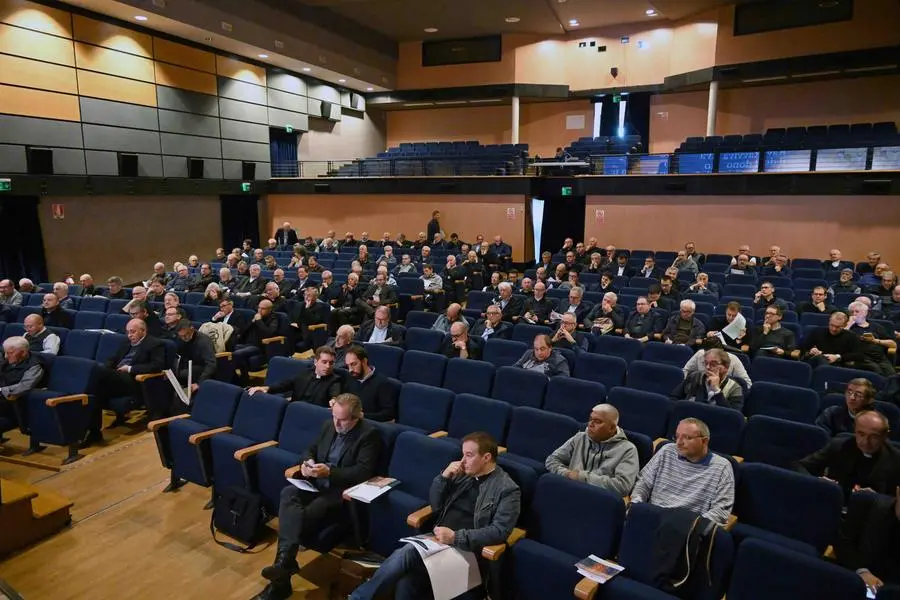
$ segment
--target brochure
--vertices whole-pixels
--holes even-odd
[[[377,476],[365,482],[344,490],[346,495],[356,500],[366,503],[370,503],[377,498],[389,491],[400,483],[398,479],[387,477]]]
[[[610,561],[605,560],[593,554],[575,564],[578,573],[587,578],[602,584],[606,582],[624,570],[624,567]]]

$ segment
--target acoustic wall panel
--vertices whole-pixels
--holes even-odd
[[[0,21],[19,27],[62,37],[72,38],[72,22],[70,13],[65,11],[23,0],[0,0]]]
[[[0,144],[0,162],[3,166],[3,171],[7,173],[23,173],[27,172],[27,162],[25,146]]]
[[[270,71],[267,74],[267,85],[270,90],[274,89],[293,94],[303,96],[307,96],[307,83],[299,77],[287,73],[279,72],[277,73]]]
[[[155,81],[153,61],[149,59],[119,51],[75,41],[76,66],[81,69],[152,83]]]
[[[211,74],[216,74],[216,65],[215,54],[171,41],[159,38],[153,38],[155,60],[201,71]]]
[[[227,159],[239,160],[266,161],[270,161],[270,149],[269,144],[261,144],[228,140],[222,140],[222,158]]]
[[[273,108],[306,114],[308,105],[306,97],[296,95],[276,90],[270,89],[267,90],[267,103],[270,108]]]
[[[76,122],[58,121],[18,116],[0,115],[0,143],[29,145],[30,144],[54,147],[83,148],[82,125]]]
[[[224,119],[229,119],[257,123],[267,125],[268,121],[267,107],[259,105],[245,103],[225,98],[220,98],[219,103],[220,117]]]
[[[336,88],[327,85],[310,83],[308,87],[308,97],[320,100],[325,100],[339,105],[341,100],[340,93]]]
[[[267,101],[266,94],[266,88],[240,81],[226,78],[220,76],[218,79],[218,95],[222,98],[228,98],[244,102],[265,105]]]
[[[162,156],[162,162],[164,177],[171,178],[188,178],[188,174],[187,157],[181,156]],[[204,166],[203,177],[206,179],[223,179],[223,174],[222,161],[217,159],[204,158]]]
[[[216,96],[200,94],[188,91],[157,85],[156,90],[157,99],[159,108],[219,117],[219,101]]]
[[[223,160],[223,175],[224,179],[239,180],[243,180],[242,165],[243,161],[227,160]],[[267,180],[271,178],[271,167],[269,162],[255,162],[255,175],[254,180]]]
[[[72,94],[77,94],[77,81],[75,68],[47,63],[9,55],[0,55],[0,83]]]
[[[119,176],[118,161],[119,153],[114,152],[96,151],[86,150],[85,155],[85,161],[87,165],[87,175]],[[162,157],[158,155],[138,154],[138,177],[163,177]]]
[[[75,66],[73,41],[26,29],[0,24],[0,52],[68,66]]]
[[[151,35],[140,32],[75,14],[73,15],[74,35],[75,40],[146,58],[153,58],[153,47]]]
[[[199,158],[222,158],[222,146],[219,138],[207,138],[188,135],[183,135],[168,133],[160,133],[161,138],[162,154],[167,155],[189,156]]]
[[[109,75],[79,69],[77,73],[79,89],[79,93],[83,96],[98,98],[149,106],[157,106],[155,84],[125,79]]]
[[[79,149],[65,149],[53,148],[53,171],[55,175],[85,175],[86,171],[84,151]]]
[[[266,74],[264,69],[250,64],[227,57],[217,55],[216,60],[217,74],[221,76],[246,82],[262,86],[266,86]]]
[[[4,85],[0,85],[0,113],[72,121],[79,121],[78,96]]]
[[[237,121],[222,119],[220,123],[221,127],[221,135],[222,139],[227,139],[269,144],[269,130],[268,126]]]
[[[174,111],[160,110],[159,113],[159,131],[217,138],[220,136],[219,118],[198,115]]]
[[[155,108],[98,99],[82,97],[80,101],[82,121],[86,123],[155,131],[159,129],[159,118]]]
[[[184,89],[211,95],[217,95],[217,83],[216,76],[190,69],[159,62],[154,62],[154,67],[156,83],[160,85]]]
[[[296,131],[309,131],[308,115],[285,111],[272,108],[268,108],[269,126],[274,127],[283,128],[289,125]]]
[[[82,126],[84,138],[84,147],[88,149],[151,154],[160,154],[160,134],[156,132],[88,124]]]

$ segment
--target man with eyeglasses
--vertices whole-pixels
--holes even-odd
[[[775,305],[780,306],[782,310],[786,310],[787,306],[786,302],[776,297],[776,293],[775,286],[769,281],[763,281],[759,289],[754,296],[754,300],[753,305],[754,309],[764,308]]]
[[[827,291],[824,286],[816,286],[811,293],[810,300],[798,304],[796,310],[799,316],[807,312],[821,314],[831,314],[839,309],[828,302]]]
[[[743,390],[739,384],[728,376],[728,372],[731,361],[729,354],[722,349],[714,348],[706,351],[703,358],[705,367],[705,371],[694,372],[687,376],[683,381],[670,395],[670,399],[677,401],[691,401],[731,408],[740,411],[743,405],[744,397]]]
[[[787,357],[796,345],[796,341],[794,332],[782,326],[783,311],[780,306],[775,305],[766,307],[763,324],[752,333],[750,339],[750,351],[753,356],[759,355],[768,356]]]
[[[479,359],[481,354],[479,345],[475,342],[469,334],[468,323],[464,320],[455,322],[450,327],[449,333],[445,337],[440,348],[439,352],[448,358]]]
[[[485,318],[478,320],[471,331],[471,336],[481,340],[478,344],[482,344],[489,339],[502,339],[511,340],[513,327],[510,323],[502,320],[502,312],[499,305],[489,305],[485,312]]]
[[[822,411],[816,420],[815,424],[825,430],[831,437],[845,433],[853,433],[857,416],[866,411],[875,409],[874,403],[877,390],[869,380],[864,378],[853,378],[847,385],[844,404],[831,406]]]
[[[631,496],[631,503],[647,502],[665,508],[678,507],[688,509],[721,525],[725,525],[733,509],[735,486],[732,465],[727,459],[712,453],[709,449],[710,428],[702,421],[695,418],[686,418],[678,423],[674,444],[668,443],[661,447],[640,473]]]
[[[140,319],[146,324],[147,335],[156,338],[164,337],[162,322],[156,313],[151,310],[146,302],[138,302],[131,306],[128,312],[129,316],[133,319]]]

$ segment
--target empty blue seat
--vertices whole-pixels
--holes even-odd
[[[689,347],[684,345],[668,344],[661,342],[647,342],[644,346],[643,352],[641,356],[641,361],[646,361],[673,366],[682,369],[695,352]]]
[[[106,318],[104,322],[103,328],[117,333],[124,334],[127,324],[131,319],[130,315],[119,313],[114,313],[112,314],[107,314]]]
[[[627,367],[626,361],[619,357],[582,352],[577,355],[573,374],[577,378],[602,383],[608,390],[623,384]]]
[[[719,406],[687,401],[680,401],[674,403],[669,424],[669,439],[674,439],[675,431],[679,422],[684,419],[691,417],[700,419],[708,425],[710,432],[709,446],[711,450],[721,453],[731,455],[738,454],[745,422],[743,414],[736,410]]]
[[[548,378],[538,372],[512,367],[500,367],[496,372],[491,394],[493,398],[504,401],[514,406],[529,406],[535,408],[542,408],[544,400],[545,392],[548,382]]]
[[[512,338],[513,341],[521,342],[531,346],[536,336],[541,334],[552,335],[553,330],[549,327],[540,325],[534,325],[526,323],[519,323],[514,326]]]
[[[749,418],[746,423],[739,453],[747,463],[758,462],[788,469],[793,469],[798,461],[824,447],[828,442],[829,436],[823,429],[814,425],[800,423],[763,415],[757,415]]]
[[[544,463],[547,457],[580,429],[579,423],[573,418],[528,407],[515,407],[507,436],[507,449],[506,458],[525,464],[533,468],[537,472],[542,474],[545,470]]]
[[[411,310],[407,313],[404,322],[404,324],[408,329],[417,327],[429,329],[433,326],[439,315],[437,313]]]
[[[93,361],[96,355],[98,345],[102,334],[98,332],[75,330],[70,331],[62,345],[60,353],[62,355],[86,359]]]
[[[368,354],[372,365],[388,377],[397,378],[399,374],[402,362],[404,358],[404,352],[401,348],[384,344],[364,344]]]
[[[107,312],[108,304],[108,299],[103,297],[83,297],[79,306],[79,311]]]
[[[639,358],[644,346],[636,340],[614,336],[604,335],[595,338],[593,352],[599,354],[619,357],[630,363]]]
[[[453,358],[448,361],[445,373],[443,387],[458,394],[467,393],[490,397],[494,379],[495,369],[493,364],[482,361],[458,358]]]
[[[609,390],[607,401],[618,409],[620,416],[619,425],[624,429],[641,433],[654,439],[665,436],[673,404],[666,396],[650,392],[621,387],[617,387]]]
[[[592,406],[606,402],[606,388],[600,383],[573,378],[561,377],[555,377],[550,380],[545,395],[543,409],[552,412],[569,416],[581,423],[585,423],[589,420]]]
[[[73,328],[81,330],[92,329],[103,329],[108,315],[104,312],[79,311],[75,313]]]
[[[488,339],[484,344],[482,355],[482,359],[493,364],[497,367],[511,366],[520,359],[523,355],[531,346],[522,342],[510,341],[512,340]]]
[[[755,415],[763,415],[810,424],[814,423],[819,411],[819,396],[814,390],[776,383],[756,381],[745,401],[743,413],[748,417]]]
[[[455,395],[453,392],[440,388],[417,383],[405,383],[402,387],[398,401],[398,423],[423,433],[430,433],[446,429],[447,423]]]
[[[291,380],[312,367],[312,361],[308,360],[299,360],[288,357],[274,357],[269,361],[264,384],[268,386]]]
[[[471,433],[478,431],[484,431],[492,435],[501,446],[505,442],[507,429],[512,416],[513,407],[505,402],[472,394],[456,394],[447,426],[447,432],[450,438],[459,440]]]
[[[439,350],[444,339],[444,334],[439,331],[414,327],[408,327],[406,332],[405,345],[408,350],[416,350],[431,353],[435,353]]]
[[[402,364],[398,378],[405,383],[413,382],[438,387],[442,385],[447,362],[447,358],[442,355],[414,350],[408,350],[404,355]]]
[[[771,357],[757,356],[752,363],[753,381],[768,382],[803,387],[809,387],[812,380],[812,367],[806,363]]]
[[[818,367],[813,372],[812,385],[813,389],[822,394],[834,392],[838,392],[842,393],[845,389],[848,382],[855,378],[863,378],[867,379],[879,390],[883,389],[886,382],[885,378],[879,374],[873,372],[861,370],[827,365]]]
[[[652,392],[668,396],[682,383],[684,376],[682,369],[671,365],[653,363],[642,360],[637,360],[630,363],[626,376],[626,386],[635,389]]]

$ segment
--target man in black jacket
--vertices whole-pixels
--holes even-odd
[[[513,322],[513,316],[517,317],[521,314],[523,307],[523,299],[513,295],[513,285],[509,282],[501,282],[498,286],[498,296],[493,299],[492,303],[498,305],[501,309],[502,320],[511,323]]]
[[[177,378],[182,385],[186,385],[188,378],[188,363],[191,362],[191,393],[196,392],[200,384],[213,378],[216,372],[216,361],[215,350],[212,340],[206,335],[196,331],[191,321],[182,318],[176,326],[179,361],[177,372]]]
[[[835,548],[836,561],[842,566],[856,572],[871,591],[875,592],[885,586],[895,592],[900,588],[900,552],[896,552],[900,544],[900,487],[891,495],[855,494],[851,497]]]
[[[279,324],[279,317],[273,313],[273,303],[266,298],[259,302],[256,313],[241,335],[239,342],[235,347],[232,355],[236,369],[240,371],[239,380],[242,387],[246,387],[249,383],[250,360],[265,353],[263,340],[274,337],[278,334]]]
[[[464,320],[453,323],[442,342],[438,352],[448,358],[479,359],[481,354],[481,348],[479,343],[474,340],[469,334],[468,322]]]
[[[509,323],[502,320],[502,313],[500,307],[496,305],[489,305],[486,310],[486,317],[477,321],[470,332],[470,336],[476,339],[480,345],[490,339],[499,339],[512,340],[513,326]]]
[[[838,311],[831,314],[827,328],[817,328],[804,338],[802,348],[803,360],[814,368],[823,365],[844,366],[845,363],[858,361],[864,359],[864,354],[861,341],[854,333],[845,329],[849,318],[846,313]]]
[[[291,326],[299,330],[299,335],[306,349],[311,349],[313,345],[313,338],[309,327],[317,325],[327,325],[330,317],[330,309],[329,305],[319,300],[319,289],[314,287],[309,287],[304,290],[303,301],[294,305],[290,315]]]
[[[233,301],[226,298],[219,301],[219,311],[215,314],[211,320],[214,323],[225,323],[232,327],[232,335],[228,341],[228,345],[231,349],[236,345],[247,328],[248,324],[247,320],[242,314],[235,311]]]
[[[335,355],[333,350],[327,346],[316,348],[314,364],[312,369],[302,371],[292,379],[282,381],[269,386],[257,386],[249,388],[248,392],[252,395],[258,393],[282,394],[290,391],[292,403],[302,401],[324,407],[329,406],[329,401],[342,393],[344,381],[342,377],[334,372]]]
[[[302,544],[309,544],[323,528],[342,518],[342,492],[348,488],[368,480],[376,475],[384,447],[381,437],[372,425],[364,421],[360,399],[352,394],[339,394],[331,405],[332,421],[324,424],[319,436],[301,459],[301,464],[287,469],[284,475],[288,478],[303,478],[318,489],[319,493],[304,491],[290,484],[282,490],[278,513],[279,521],[279,533],[276,555],[273,565],[262,570],[262,576],[271,582],[256,599],[261,600],[284,600],[292,595],[290,576],[300,570],[295,558]]]
[[[524,300],[521,316],[524,322],[532,324],[543,324],[549,321],[551,312],[555,311],[556,305],[555,300],[546,296],[546,284],[541,281],[536,281],[533,286],[533,296]]]
[[[369,364],[368,354],[364,347],[354,344],[345,353],[345,364],[352,378],[348,383],[347,388],[350,393],[357,395],[360,399],[365,418],[374,421],[384,422],[393,421],[396,417],[396,406],[399,387],[391,384],[388,377],[379,372]]]
[[[377,307],[390,305],[398,303],[398,297],[396,292],[392,287],[387,284],[387,279],[384,273],[378,273],[373,281],[361,296],[357,299],[356,304],[359,309],[363,311],[363,319],[370,319],[374,317],[375,311]]]
[[[280,229],[277,230],[273,236],[275,238],[277,245],[283,248],[291,248],[294,244],[298,243],[298,234],[291,226],[290,222],[285,221]]]
[[[71,329],[73,325],[73,320],[72,316],[60,307],[60,302],[58,296],[52,293],[48,293],[43,296],[41,315],[47,327],[58,327]]]
[[[359,329],[356,336],[356,341],[362,343],[374,343],[398,346],[402,346],[405,336],[405,332],[401,326],[391,323],[390,318],[390,309],[386,306],[379,306],[374,314],[374,318],[363,323]]]

